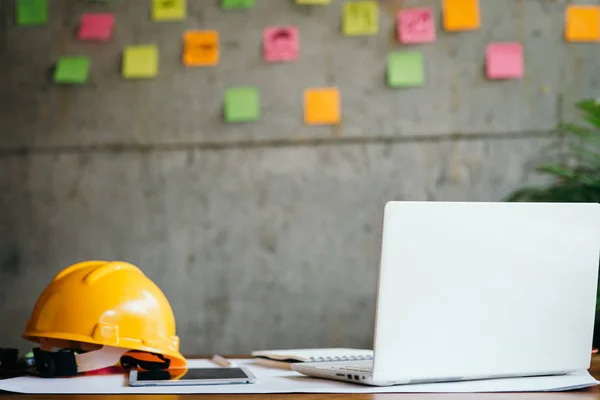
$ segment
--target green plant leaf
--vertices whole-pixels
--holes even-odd
[[[567,167],[556,165],[541,165],[538,169],[538,171],[543,172],[562,178],[570,179],[576,176],[576,173],[571,169]]]
[[[588,123],[593,126],[600,129],[600,116],[592,115],[588,115],[588,116],[584,118]]]
[[[570,123],[566,123],[559,126],[559,130],[563,133],[569,133],[574,134],[580,137],[586,137],[594,134],[594,131],[587,127],[578,124]]]
[[[596,177],[591,177],[583,175],[581,178],[581,183],[589,187],[590,190],[596,189],[600,189],[600,179]]]
[[[529,187],[518,190],[505,198],[504,201],[515,202],[600,202],[600,188],[587,186],[580,183],[570,183],[566,184],[558,184],[547,187]]]
[[[580,161],[583,160],[588,163],[595,168],[600,168],[600,149],[597,151],[589,146],[575,145],[571,145],[570,148],[573,153],[574,157],[577,157]]]
[[[600,102],[595,98],[587,98],[576,102],[574,105],[576,109],[589,114],[600,114]]]
[[[583,119],[596,128],[600,130],[600,103],[595,99],[587,99],[576,103],[576,108],[584,113],[585,117]]]
[[[575,107],[583,114],[579,121],[560,124],[557,129],[560,138],[548,148],[545,162],[536,168],[538,172],[554,177],[555,181],[551,185],[536,187],[525,187],[515,191],[506,197],[505,201],[517,201],[572,202],[595,202],[600,203],[600,102],[595,99],[585,99],[576,103]]]

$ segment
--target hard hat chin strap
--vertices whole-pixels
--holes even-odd
[[[47,351],[37,347],[33,349],[36,370],[39,375],[43,377],[51,377],[74,376],[80,373],[91,371],[113,366],[117,364],[128,349],[108,346],[104,346],[97,350],[77,354],[74,350],[68,349],[56,351]]]

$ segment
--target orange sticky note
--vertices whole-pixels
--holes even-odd
[[[184,44],[183,61],[186,66],[213,66],[218,64],[220,55],[219,46],[219,36],[216,30],[209,30],[205,31],[189,31],[184,36]]]
[[[566,14],[566,24],[565,35],[567,40],[571,42],[594,42],[600,40],[600,7],[596,6],[576,5],[571,5],[567,7]]]
[[[462,31],[475,30],[480,27],[480,13],[479,0],[444,0],[443,6],[444,8],[444,14],[443,18],[444,24],[445,31]]]
[[[313,88],[311,89],[307,89],[304,94],[304,119],[306,124],[311,125],[330,125],[337,124],[341,121],[340,102],[340,96],[338,88]]]

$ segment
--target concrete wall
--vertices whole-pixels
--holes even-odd
[[[387,199],[497,201],[519,186],[544,180],[531,171],[551,141],[549,132],[559,121],[572,116],[573,101],[597,94],[599,53],[586,44],[566,45],[561,37],[566,0],[482,0],[482,30],[450,35],[440,32],[437,43],[418,47],[426,55],[427,85],[421,89],[391,90],[384,86],[386,52],[403,48],[393,41],[393,11],[415,5],[432,5],[440,16],[439,1],[382,1],[381,30],[377,38],[343,38],[339,33],[341,0],[313,10],[295,6],[291,0],[259,0],[257,7],[246,12],[221,12],[216,1],[189,0],[189,20],[175,23],[150,23],[147,0],[120,1],[108,6],[68,0],[51,0],[51,24],[40,28],[16,28],[13,22],[12,0],[0,2],[4,24],[0,24],[0,320],[0,344],[28,348],[19,337],[35,299],[54,274],[69,264],[88,259],[123,259],[140,266],[165,291],[175,311],[184,353],[238,353],[266,347],[319,346],[371,346],[376,274],[382,206]],[[483,74],[484,47],[489,41],[522,41],[526,55],[526,76],[523,81],[487,82]],[[340,127],[308,128],[302,124],[302,91],[309,86],[334,85],[341,89],[344,121]],[[216,68],[187,70],[180,63],[181,35],[188,28],[219,29],[223,46],[222,63]],[[260,54],[261,31],[265,25],[295,23],[301,28],[301,59],[286,65],[263,65]],[[222,123],[222,94],[226,86],[256,84],[262,92],[263,116],[261,122],[239,125]],[[144,82],[123,81],[119,75],[122,46],[151,42],[160,46],[160,77]],[[112,9],[118,18],[115,38],[108,44],[81,44],[72,39],[81,11]],[[62,54],[88,54],[93,62],[91,81],[81,88],[55,87],[49,77],[55,59]]]

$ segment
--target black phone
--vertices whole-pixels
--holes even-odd
[[[151,371],[137,369],[130,371],[129,378],[129,385],[138,387],[149,386],[175,386],[198,385],[250,384],[256,382],[256,377],[248,369],[241,367],[211,368],[186,368],[165,370]]]

